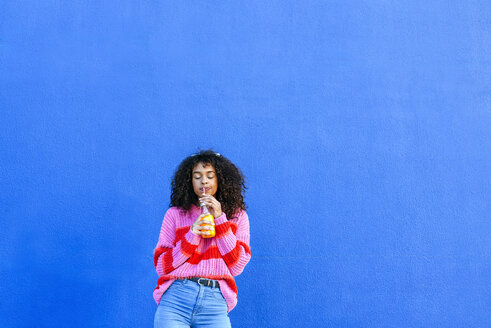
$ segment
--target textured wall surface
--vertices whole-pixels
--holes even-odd
[[[480,1],[77,1],[3,1],[0,11],[0,324],[1,328],[64,327],[152,327],[155,304],[151,296],[157,280],[152,257],[162,219],[169,203],[171,177],[179,162],[193,151],[210,147],[232,159],[246,173],[253,259],[238,278],[239,304],[230,314],[234,327],[491,327],[491,121],[490,2]]]

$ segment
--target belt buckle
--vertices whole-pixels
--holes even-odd
[[[208,286],[209,281],[205,284],[200,282],[201,279],[205,279],[203,278],[199,278],[197,282],[198,282],[199,285],[204,286]]]

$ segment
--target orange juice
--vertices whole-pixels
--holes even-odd
[[[201,215],[203,215],[203,216],[200,220],[200,221],[206,219],[207,219],[213,223],[211,224],[202,224],[199,226],[210,226],[214,229],[210,230],[207,230],[211,233],[208,235],[202,235],[203,238],[211,238],[215,236],[214,218],[209,211],[208,207],[204,204],[200,204],[201,210]],[[203,196],[207,195],[206,194],[205,188],[202,188]]]
[[[210,226],[214,229],[210,230],[208,230],[210,233],[210,235],[204,235],[201,237],[206,238],[211,238],[215,236],[214,219],[214,217],[210,214],[208,213],[207,215],[203,216],[200,220],[200,221],[206,219],[207,219],[213,223],[214,224],[210,224],[206,223],[207,224],[202,224],[199,226]]]

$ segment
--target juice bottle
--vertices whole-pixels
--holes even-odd
[[[207,219],[213,223],[211,224],[207,224],[209,223],[203,224],[200,225],[203,226],[210,226],[214,229],[211,230],[207,230],[210,232],[210,235],[204,235],[201,237],[206,238],[211,238],[215,236],[214,218],[209,211],[208,207],[206,205],[202,204],[200,204],[202,217],[200,220],[200,221],[206,219]],[[205,195],[205,188],[203,188],[203,195]]]

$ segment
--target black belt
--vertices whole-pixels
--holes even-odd
[[[219,284],[218,281],[214,280],[204,279],[206,278],[195,277],[191,277],[193,278],[187,278],[185,279],[193,281],[195,282],[199,284],[199,285],[206,286],[214,288],[219,288]]]

